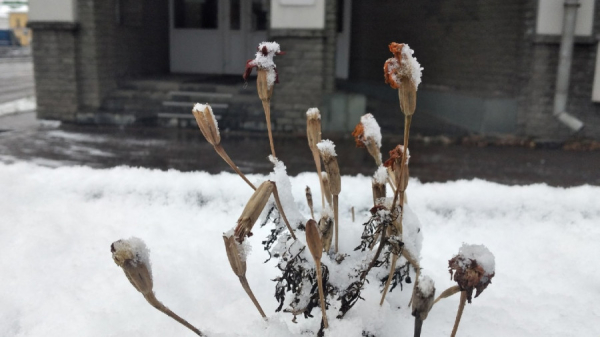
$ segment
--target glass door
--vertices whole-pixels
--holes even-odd
[[[170,43],[170,53],[171,73],[237,74],[243,74],[246,60],[252,58],[256,50],[256,46],[266,38],[267,6],[267,0],[171,0]]]

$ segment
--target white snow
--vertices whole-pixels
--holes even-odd
[[[408,44],[404,44],[402,51],[402,58],[403,66],[405,66],[400,69],[405,69],[408,76],[410,76],[413,82],[417,88],[421,82],[422,72],[423,69],[414,56],[413,58],[414,51],[410,48]]]
[[[321,119],[321,117],[319,109],[315,107],[316,108],[309,108],[306,113],[308,119]]]
[[[321,140],[317,145],[318,148],[320,152],[323,156],[337,156],[336,152],[335,151],[335,144],[330,140]]]
[[[380,166],[379,166],[374,175],[373,178],[374,181],[379,184],[386,184],[388,176],[387,169],[382,165]]]
[[[424,297],[428,297],[432,295],[435,290],[435,286],[434,282],[429,276],[421,274],[419,277],[418,284],[417,286],[421,293]]]
[[[495,271],[495,257],[489,250],[486,246],[482,245],[478,245],[470,244],[463,243],[459,251],[458,255],[466,259],[471,260],[477,260],[478,265],[482,267],[487,275],[492,275]],[[467,266],[463,265],[460,266],[464,269]],[[462,264],[461,259],[458,264]]]
[[[267,81],[268,87],[273,86],[276,80],[276,74],[275,70],[276,66],[273,59],[276,53],[281,52],[280,45],[276,42],[263,42],[259,44],[257,52],[254,60],[250,63],[252,66],[256,66],[260,69],[267,70]],[[264,55],[262,52],[263,47],[266,47],[267,51],[267,55]]]
[[[0,164],[0,337],[33,336],[189,336],[190,332],[146,303],[111,259],[110,244],[116,240],[133,236],[142,238],[152,251],[154,290],[164,304],[210,336],[286,336],[301,337],[318,329],[320,313],[316,307],[313,319],[298,318],[298,324],[291,323],[291,314],[275,313],[274,284],[271,280],[279,275],[274,260],[264,263],[268,256],[259,245],[273,227],[256,225],[248,241],[256,247],[248,259],[248,282],[270,321],[264,322],[231,271],[223,244],[222,233],[233,226],[253,191],[231,173],[212,175],[202,172],[163,171],[123,167],[101,170],[84,167],[47,168],[28,163]],[[461,336],[515,337],[536,336],[600,336],[598,317],[600,270],[594,267],[600,254],[600,187],[553,188],[542,184],[526,186],[506,186],[479,180],[424,184],[412,178],[409,185],[411,216],[418,215],[424,239],[421,252],[421,266],[439,291],[455,285],[448,275],[448,262],[465,242],[483,243],[494,253],[498,271],[486,291],[464,310],[459,330]],[[326,336],[360,337],[364,329],[379,337],[411,336],[414,320],[407,305],[412,286],[390,292],[381,308],[379,283],[373,276],[355,307],[341,320],[335,319],[336,309],[328,309],[330,328]],[[362,256],[353,253],[372,205],[371,177],[343,176],[341,190],[353,192],[340,194],[340,250],[352,259]],[[423,326],[423,337],[450,335],[460,297],[456,295],[436,303]],[[304,173],[289,179],[289,192],[302,218],[310,214],[305,201],[305,185],[319,186],[315,173]],[[343,271],[330,267],[332,283],[349,282]],[[249,174],[250,181],[264,181],[268,177]],[[355,206],[357,220],[352,223],[350,209]],[[281,166],[277,167],[275,176],[283,177]],[[325,254],[322,263],[334,266]],[[297,231],[300,242],[304,235]]]
[[[0,103],[0,116],[5,115],[28,111],[33,111],[37,109],[37,105],[35,97],[27,97],[4,103]]]
[[[381,143],[382,137],[380,127],[372,114],[368,113],[361,117],[361,122],[364,128],[363,135],[364,133],[364,138],[369,139],[373,139],[378,147],[381,147]]]

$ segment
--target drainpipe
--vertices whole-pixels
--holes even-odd
[[[564,9],[563,28],[559,56],[559,62],[557,71],[556,90],[555,94],[553,114],[557,119],[568,127],[574,132],[580,131],[584,126],[583,122],[566,112],[570,77],[573,53],[577,10],[580,5],[579,0],[564,0]]]

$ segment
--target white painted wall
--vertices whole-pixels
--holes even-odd
[[[564,0],[539,0],[538,7],[536,31],[539,34],[560,35],[562,32],[564,9]],[[577,12],[576,35],[579,36],[591,36],[592,32],[594,17],[594,6],[595,0],[579,0],[581,5]]]
[[[74,22],[77,20],[75,0],[29,0],[29,21],[49,21],[70,22]]]
[[[292,1],[288,0],[271,0],[271,29],[324,29],[325,25],[325,0],[296,0]]]

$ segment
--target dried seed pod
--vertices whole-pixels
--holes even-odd
[[[361,117],[361,121],[355,128],[352,134],[355,138],[357,148],[358,147],[366,147],[368,151],[374,159],[378,167],[382,162],[380,149],[382,136],[381,135],[380,127],[372,114],[368,113]]]
[[[372,181],[373,201],[374,205],[377,205],[379,198],[386,198],[386,183],[388,176],[385,166],[380,166],[374,175]]]
[[[495,274],[495,259],[493,254],[483,245],[473,245],[463,244],[459,251],[459,254],[449,260],[449,270],[451,277],[458,283],[460,290],[466,292],[468,302],[471,303],[473,290],[477,290],[475,297],[478,297],[487,287],[491,282],[491,280]]]
[[[321,235],[321,239],[323,247],[323,251],[327,253],[330,250],[333,237],[334,222],[331,215],[331,211],[328,206],[321,216],[318,227],[319,227],[319,231]]]
[[[435,291],[436,291],[433,280],[430,277],[422,275],[417,282],[412,304],[412,316],[419,316],[421,320],[425,320],[434,303]]]
[[[333,203],[332,199],[333,197],[329,186],[329,177],[326,171],[321,173],[321,178],[323,189],[324,194],[329,206],[332,207],[332,203]]]
[[[317,144],[317,145],[324,163],[326,171],[328,175],[329,181],[329,187],[331,192],[334,196],[340,194],[341,190],[341,178],[339,168],[337,161],[337,156],[335,150],[335,146],[332,141],[328,140],[323,140]]]
[[[269,102],[273,94],[274,85],[269,85],[268,80],[269,70],[263,69],[257,69],[257,87],[258,95],[262,102]]]
[[[112,257],[115,263],[122,268],[129,281],[140,293],[145,294],[152,293],[153,289],[153,282],[149,258],[149,251],[144,243],[141,239],[133,237],[127,240],[119,240],[111,244]]]
[[[321,118],[320,111],[316,108],[311,108],[306,111],[307,123],[307,137],[309,148],[312,150],[317,150],[317,145],[321,140]]]
[[[250,236],[251,231],[267,203],[274,189],[273,183],[269,181],[265,181],[259,186],[251,197],[238,220],[237,226],[235,229],[235,236],[238,241],[242,242],[246,236]]]
[[[227,256],[231,267],[234,273],[239,277],[244,277],[246,273],[247,268],[245,259],[242,259],[240,252],[238,248],[238,244],[235,240],[234,236],[228,236],[224,235],[223,238],[225,244]]]
[[[315,260],[320,260],[322,256],[322,246],[323,248],[321,237],[317,225],[316,221],[309,219],[306,224],[306,237],[307,245],[312,255]]]
[[[305,190],[307,202],[308,205],[311,213],[311,217],[314,219],[313,201],[311,189],[308,185]]]
[[[408,165],[410,157],[410,151],[407,150],[405,154],[404,145],[399,145],[392,149],[389,153],[390,157],[384,164],[384,166],[391,168],[394,174],[394,179],[396,183],[400,182],[399,187],[400,191],[402,192],[406,190],[409,176]],[[405,165],[402,165],[402,160],[405,159]],[[401,169],[404,168],[404,170]]]
[[[118,240],[111,245],[111,251],[114,262],[123,269],[128,279],[136,290],[143,294],[148,303],[158,310],[169,316],[195,333],[200,336],[205,336],[203,333],[188,322],[176,314],[160,302],[154,294],[152,275],[149,258],[149,251],[143,241],[137,238],[131,238],[127,240]]]
[[[192,112],[203,135],[206,139],[211,145],[215,146],[219,145],[221,140],[219,131],[218,124],[214,115],[211,107],[207,104],[201,104],[197,103],[193,108]]]

